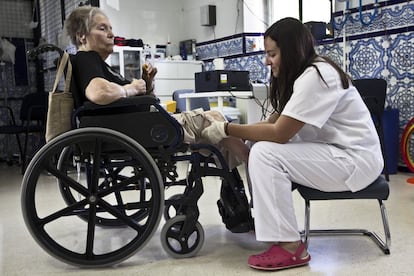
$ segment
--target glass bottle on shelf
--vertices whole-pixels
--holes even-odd
[[[113,69],[127,79],[132,80],[133,78],[140,79],[142,74],[141,69],[141,58],[142,48],[137,47],[121,46],[114,46],[114,52],[110,55],[106,61],[111,67]]]
[[[123,54],[124,62],[124,77],[131,80],[131,79],[135,78],[137,79],[141,78],[141,67],[140,52],[127,50],[124,50]]]

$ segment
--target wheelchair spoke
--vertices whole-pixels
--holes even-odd
[[[179,242],[181,246],[181,250],[182,252],[186,252],[190,251],[190,247],[187,245],[189,245],[187,241],[176,240],[178,241],[179,241]]]
[[[91,204],[89,210],[87,235],[86,254],[89,258],[94,256],[93,252],[95,236],[96,216],[96,204]]]
[[[104,197],[112,193],[114,193],[128,186],[128,185],[136,183],[137,181],[140,177],[136,176],[133,176],[129,178],[124,180],[117,184],[103,190],[98,191],[97,194],[100,197]]]
[[[69,188],[73,189],[79,193],[84,196],[87,196],[89,193],[87,189],[82,185],[77,182],[72,178],[70,177],[65,173],[60,171],[53,167],[47,166],[47,171],[60,180],[60,183]]]
[[[64,216],[74,215],[78,215],[77,214],[76,212],[72,212],[74,211],[81,207],[86,205],[87,203],[86,199],[83,200],[76,203],[72,205],[62,209],[52,214],[51,214],[40,220],[42,223],[42,225],[45,225],[55,220]]]
[[[101,165],[99,161],[101,159],[102,149],[102,145],[103,141],[100,139],[96,138],[95,141],[95,146],[93,151],[93,155],[94,159],[92,172],[91,179],[91,184],[89,187],[90,192],[92,193],[96,193],[99,185],[100,165]]]
[[[131,218],[120,212],[118,208],[115,207],[117,206],[113,206],[105,201],[101,199],[100,201],[99,199],[99,205],[101,205],[104,209],[115,217],[119,219],[129,226],[135,230],[140,234],[141,234],[143,230],[141,226],[134,221],[133,218]]]

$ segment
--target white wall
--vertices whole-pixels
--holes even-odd
[[[113,26],[114,33],[119,36],[136,39],[141,38],[144,42],[152,45],[159,44],[166,44],[169,36],[171,40],[179,39],[181,35],[183,27],[182,22],[181,0],[158,1],[156,0],[151,1],[137,0],[100,0],[100,6],[108,16]]]
[[[101,0],[100,5],[110,18],[116,35],[122,36],[128,38],[141,38],[146,43],[151,45],[160,44],[166,44],[169,38],[173,44],[178,44],[180,40],[191,39],[196,39],[197,43],[244,32],[264,32],[266,29],[265,21],[267,11],[265,7],[268,0],[156,0]],[[216,5],[217,25],[213,27],[201,26],[200,19],[200,7],[206,5]],[[343,1],[335,0],[336,11],[341,11],[345,5]],[[350,0],[350,7],[354,8],[359,6],[359,0]],[[376,0],[363,0],[363,5],[374,3]],[[276,1],[282,1],[286,4],[285,0],[273,0]],[[380,0],[381,3],[387,0]]]
[[[268,18],[267,7],[267,0],[244,0],[243,3],[244,21],[243,28],[243,32],[263,32],[268,28],[267,22]]]
[[[183,15],[186,19],[184,27],[185,34],[182,34],[188,38],[192,36],[199,42],[205,41],[232,35],[234,34],[243,32],[243,8],[240,0],[183,0]],[[213,27],[201,26],[200,19],[200,7],[207,5],[216,5],[216,17],[217,25]],[[237,14],[239,9],[239,15]]]
[[[150,1],[146,0],[100,0],[100,6],[109,17],[116,35],[128,38],[141,38],[146,43],[151,45],[160,44],[166,44],[169,37],[173,44],[178,44],[179,41],[187,39],[196,39],[197,42],[201,42],[235,34],[243,32],[243,12],[242,5],[240,0],[154,0]],[[200,7],[208,4],[212,5],[216,5],[217,25],[214,27],[201,26],[200,17]],[[240,11],[239,17],[237,17],[238,6]]]

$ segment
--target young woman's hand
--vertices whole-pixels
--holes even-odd
[[[226,133],[225,128],[228,123],[229,122],[213,120],[215,119],[208,115],[205,115],[205,118],[209,120],[211,124],[202,131],[201,136],[205,139],[209,141],[213,144],[218,144],[220,141],[228,136]]]

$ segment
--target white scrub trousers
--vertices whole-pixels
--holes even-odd
[[[292,182],[296,182],[306,186],[324,191],[345,191],[350,190],[346,182],[355,171],[361,169],[357,161],[343,151],[331,145],[320,143],[297,143],[293,142],[282,144],[262,141],[254,144],[250,152],[248,169],[252,186],[253,209],[256,237],[258,241],[275,242],[289,242],[301,240],[294,210],[292,195]],[[362,181],[360,190],[373,181]],[[372,180],[378,176],[377,172],[373,172]]]

